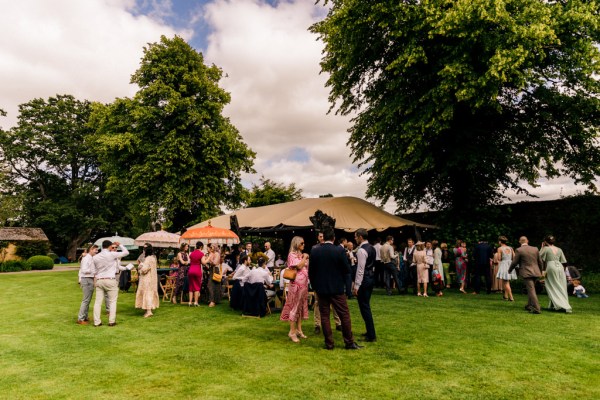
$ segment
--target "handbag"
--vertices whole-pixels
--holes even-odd
[[[213,272],[212,277],[212,279],[214,282],[221,283],[222,279],[222,273],[221,275],[222,270],[222,266],[220,266],[219,269],[219,273]]]
[[[292,281],[296,279],[297,271],[296,269],[287,268],[284,270],[283,277],[283,278],[288,280]]]

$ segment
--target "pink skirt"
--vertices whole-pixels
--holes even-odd
[[[188,291],[193,292],[200,291],[202,284],[202,268],[198,265],[191,265],[188,271]]]
[[[285,304],[281,314],[280,320],[285,321],[298,321],[301,317],[304,321],[308,319],[308,287],[303,287],[293,284],[289,286]]]

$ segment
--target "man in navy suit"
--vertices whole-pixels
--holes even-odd
[[[346,349],[358,349],[362,347],[355,343],[352,332],[350,315],[345,294],[345,276],[350,273],[350,266],[344,250],[339,246],[334,245],[335,234],[333,228],[325,228],[323,233],[325,242],[319,246],[315,246],[311,249],[309,275],[310,282],[318,297],[322,331],[325,339],[325,348],[329,350],[334,349],[334,344],[330,321],[330,305],[334,308],[341,320],[342,332]]]

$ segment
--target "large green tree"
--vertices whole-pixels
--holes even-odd
[[[80,101],[69,95],[59,95],[46,100],[38,98],[20,105],[17,125],[7,131],[0,131],[0,160],[3,169],[2,190],[3,204],[11,204],[18,209],[18,215],[12,215],[20,224],[42,228],[57,252],[75,258],[77,247],[89,239],[95,233],[108,228],[117,200],[104,195],[104,179],[98,167],[98,161],[94,150],[88,143],[94,133],[88,124],[91,108],[89,101]]]
[[[181,37],[167,38],[163,36],[158,43],[149,44],[145,49],[140,67],[132,76],[131,82],[140,88],[134,97],[118,99],[113,103],[105,106],[97,105],[93,120],[97,130],[103,170],[109,175],[108,190],[128,197],[134,215],[155,220],[162,219],[173,229],[180,229],[192,222],[218,214],[220,205],[237,206],[242,199],[243,189],[240,176],[242,172],[251,172],[255,154],[243,141],[238,131],[223,114],[223,107],[230,102],[230,95],[218,86],[223,72],[216,66],[205,66],[202,54],[194,50]]]
[[[481,0],[330,0],[328,16],[310,28],[325,42],[322,70],[329,73],[330,100],[338,113],[354,115],[349,142],[353,155],[369,175],[367,194],[385,201],[392,197],[402,210],[424,205],[439,209],[443,208],[473,210],[482,205],[499,202],[508,189],[527,193],[523,183],[535,185],[540,177],[568,176],[594,190],[600,171],[598,129],[600,121],[599,50],[599,1]]]
[[[266,178],[262,176],[258,184],[252,184],[252,188],[247,193],[245,203],[246,207],[257,207],[288,202],[302,199],[302,190],[296,188],[295,184],[285,185]]]

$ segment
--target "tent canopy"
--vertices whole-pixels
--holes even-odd
[[[239,226],[241,230],[264,230],[276,228],[309,228],[313,225],[309,219],[318,209],[336,220],[335,228],[350,232],[363,228],[371,230],[383,231],[390,228],[396,228],[404,226],[415,226],[425,228],[437,228],[433,225],[421,224],[391,214],[362,199],[354,197],[330,197],[326,198],[308,198],[290,202],[260,207],[242,209],[235,212],[210,219],[212,226],[229,229],[231,215],[237,216]],[[189,228],[190,229],[207,226],[210,220],[206,220]]]

